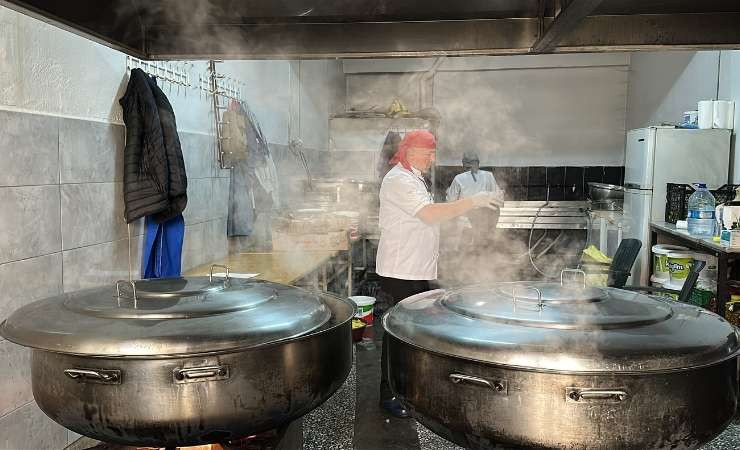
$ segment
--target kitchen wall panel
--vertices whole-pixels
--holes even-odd
[[[125,129],[122,125],[99,122],[62,118],[59,123],[59,147],[61,170],[61,183],[79,183],[123,181],[123,157],[125,138]]]
[[[123,182],[107,183],[62,184],[61,191],[62,234],[63,249],[66,250],[113,241],[127,237],[127,226],[124,219]],[[143,233],[143,219],[131,224],[131,232],[134,236]]]
[[[0,149],[2,153],[2,170],[0,170],[0,186],[19,186],[53,184],[59,183],[59,165],[58,134],[59,118],[32,114],[17,114],[5,111],[0,111],[0,122],[2,129],[0,133]]]
[[[228,178],[214,178],[212,181],[212,199],[210,205],[211,206],[209,219],[217,219],[226,218],[228,214],[230,179]]]
[[[670,123],[676,124],[682,120],[682,112],[690,110],[697,110],[697,101],[716,99],[718,86],[719,51],[672,51],[670,52],[635,52],[631,57],[628,104],[627,109],[627,129],[631,129]]]
[[[62,253],[54,253],[48,255],[7,263],[0,265],[0,322],[4,320],[14,311],[18,308],[34,301],[48,297],[62,294]]]
[[[205,223],[204,238],[205,253],[206,255],[204,263],[222,258],[228,253],[228,240],[226,236],[227,222],[227,218],[213,220]]]
[[[202,179],[188,179],[188,203],[183,215],[186,224],[191,225],[206,221],[210,218],[212,206],[211,205],[213,197],[213,183],[211,178],[204,178]]]
[[[129,278],[128,256],[129,252],[129,239],[122,239],[114,241],[63,251],[63,283],[64,291],[67,292],[94,287],[106,284],[110,285],[118,280]],[[134,278],[139,278],[141,262],[140,258],[143,236],[136,236],[131,241],[132,269]]]
[[[214,166],[215,154],[213,150],[213,136],[195,133],[190,133],[180,132],[179,136],[188,179],[205,178],[209,178],[215,176],[213,172]]]
[[[719,98],[725,100],[730,100],[735,102],[734,128],[732,138],[731,182],[735,184],[740,184],[740,141],[737,137],[740,126],[740,50],[721,51],[720,71],[719,78]]]
[[[415,112],[422,104],[417,98],[424,94],[426,105],[435,107],[441,117],[438,136],[437,163],[443,165],[458,165],[463,152],[469,149],[478,152],[483,165],[504,166],[623,165],[624,154],[625,120],[630,56],[624,53],[610,54],[546,55],[440,58],[436,73],[428,72],[435,62],[434,58],[410,59],[345,61],[348,108],[366,109],[376,104],[380,111],[385,111],[395,97],[406,101],[409,111]],[[380,133],[380,142],[386,133]],[[423,84],[422,79],[432,80]]]
[[[58,252],[61,248],[60,211],[60,196],[58,184],[47,186],[0,187],[0,254],[0,264],[7,262]]]
[[[0,417],[33,400],[33,396],[31,390],[30,349],[16,345],[6,340],[0,342],[0,361],[5,362],[0,365]]]
[[[0,418],[0,449],[17,450],[62,449],[67,445],[67,430],[46,416],[38,407],[35,402],[31,402]]]
[[[186,225],[183,247],[182,262],[182,268],[183,272],[208,262],[208,255],[206,251],[208,244],[206,241],[206,224],[201,222],[191,225]]]
[[[458,164],[464,151],[470,150],[478,152],[482,165],[506,166],[619,165],[624,163],[625,119],[628,68],[620,66],[602,67],[504,70],[437,73],[434,82],[434,104],[441,114],[437,160],[442,164]]]
[[[125,133],[119,101],[128,84],[125,54],[0,6],[0,209],[0,321],[21,306],[38,299],[128,278],[129,267],[127,231],[123,218],[122,186]],[[188,176],[191,181],[187,213],[202,223],[185,231],[192,252],[186,249],[184,267],[207,263],[207,259],[225,257],[226,239],[223,199],[214,204],[214,185],[223,191],[231,172],[217,169],[214,152],[212,99],[195,88],[186,89],[158,80],[176,114]],[[71,433],[47,419],[31,400],[28,384],[27,350],[0,339],[0,449],[59,450],[80,435]],[[289,62],[262,62],[265,71],[248,71],[259,64],[224,62],[218,70],[245,82],[249,73],[249,88],[262,120],[277,112],[287,119],[285,103],[273,103],[274,111],[258,107],[280,91],[289,95],[277,79],[274,89],[264,89],[264,75],[278,71],[289,79]],[[133,277],[139,278],[143,226],[140,221],[133,226],[132,259]],[[207,61],[185,63],[194,86],[200,76],[206,76]],[[275,130],[285,132],[284,121]],[[201,241],[208,237],[209,247]]]

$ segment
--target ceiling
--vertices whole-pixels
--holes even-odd
[[[137,57],[149,59],[192,59],[351,58],[401,56],[480,55],[676,49],[740,48],[740,0],[522,0],[178,0],[0,0],[0,4],[17,10]]]

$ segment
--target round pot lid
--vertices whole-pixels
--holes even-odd
[[[493,364],[518,368],[567,372],[644,372],[677,370],[710,365],[734,356],[740,349],[740,332],[723,318],[699,307],[619,289],[589,287],[543,282],[517,282],[475,286],[452,290],[436,290],[414,296],[400,302],[383,317],[383,327],[393,336],[407,343],[432,352]]]
[[[328,323],[333,312],[322,299],[329,294],[316,293],[289,286],[255,280],[197,277],[145,280],[79,291],[34,302],[15,311],[0,327],[0,334],[10,341],[29,347],[56,352],[81,355],[123,357],[172,357],[253,348],[301,336],[317,329]]]

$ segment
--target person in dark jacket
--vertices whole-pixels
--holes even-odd
[[[163,223],[181,214],[187,203],[187,178],[173,110],[165,95],[156,85],[153,79],[140,69],[132,69],[126,92],[119,101],[123,109],[123,115],[126,126],[126,144],[124,152],[124,219],[129,223],[142,217],[152,215],[157,223]]]

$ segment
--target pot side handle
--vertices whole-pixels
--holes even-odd
[[[106,384],[121,384],[121,371],[114,369],[90,369],[74,368],[64,370],[65,375],[74,380],[81,382],[88,381]]]
[[[591,403],[600,402],[607,402],[616,403],[624,401],[629,397],[629,395],[626,390],[620,388],[612,389],[582,388],[568,387],[566,390],[566,402],[573,402]]]
[[[453,373],[449,374],[450,381],[455,384],[470,384],[489,388],[495,392],[507,395],[507,384],[506,380],[497,380],[491,381],[484,378],[458,373]]]
[[[173,373],[175,383],[185,383],[205,381],[215,381],[228,379],[230,375],[229,370],[229,366],[224,365],[222,366],[209,366],[203,367],[181,368],[175,369]]]

